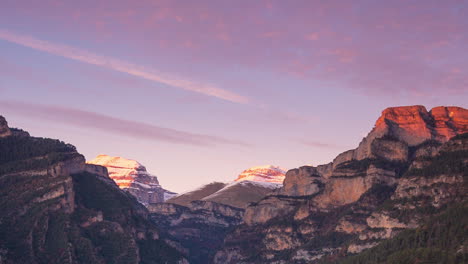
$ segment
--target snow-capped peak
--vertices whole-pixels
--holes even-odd
[[[86,163],[103,166],[107,168],[110,178],[114,180],[119,187],[126,190],[135,196],[142,204],[146,205],[152,203],[163,202],[176,194],[166,190],[161,187],[156,176],[149,173],[144,166],[137,161],[120,157],[114,157],[106,155],[99,155],[94,159]]]
[[[271,183],[282,184],[285,178],[286,170],[280,167],[271,165],[264,166],[258,166],[250,168],[242,172],[235,181],[237,182],[242,181],[262,182]]]

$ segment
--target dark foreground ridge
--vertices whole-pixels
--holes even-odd
[[[67,263],[187,263],[182,254],[161,237],[158,228],[147,219],[148,212],[134,197],[120,190],[108,176],[105,167],[86,165],[83,156],[76,152],[75,147],[57,140],[31,137],[24,133],[15,133],[15,129],[9,129],[3,121],[3,135],[0,139],[0,221],[0,264]]]

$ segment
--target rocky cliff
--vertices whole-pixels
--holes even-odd
[[[288,171],[282,188],[246,208],[244,222],[226,237],[224,247],[215,255],[214,263],[308,263],[319,262],[328,263],[347,255],[357,254],[362,251],[376,246],[382,241],[393,237],[404,229],[415,228],[437,212],[442,212],[449,205],[462,202],[467,199],[468,145],[468,110],[457,107],[437,107],[428,112],[423,106],[390,108],[384,110],[372,130],[356,149],[345,152],[337,156],[332,163],[315,167],[307,166]]]
[[[152,203],[158,203],[163,202],[176,194],[162,188],[156,176],[148,173],[145,167],[135,160],[126,159],[121,157],[113,157],[106,155],[99,155],[94,159],[86,163],[93,164],[106,167],[109,173],[110,178],[113,179],[120,188],[130,193],[136,197],[138,201],[146,206]]]
[[[14,131],[0,140],[0,212],[0,264],[26,263],[31,264],[52,263],[187,263],[180,252],[166,242],[158,228],[147,219],[149,212],[130,195],[123,191],[109,178],[106,168],[99,166],[86,164],[83,156],[76,151],[75,147],[57,140],[31,137],[24,131],[9,128],[2,118],[2,133]]]

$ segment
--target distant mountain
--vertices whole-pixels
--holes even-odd
[[[468,229],[466,212],[468,169],[468,111],[460,107],[437,107],[428,112],[424,106],[386,108],[372,130],[361,142],[357,148],[340,154],[330,163],[316,167],[305,166],[287,171],[283,187],[246,208],[243,219],[244,224],[238,226],[226,236],[223,248],[214,257],[215,264],[243,263],[247,264],[268,263],[426,263],[433,261],[440,263],[466,263],[468,259],[464,230]],[[457,216],[457,220],[448,220],[447,216]],[[451,238],[442,232],[457,236]],[[355,258],[345,258],[358,254]]]
[[[109,176],[106,168],[98,165],[86,164],[83,156],[77,152],[75,147],[60,141],[46,138],[30,137],[28,133],[21,130],[9,128],[4,118],[0,117],[0,264],[24,264],[28,263],[44,264],[55,263],[66,264],[85,263],[89,264],[112,263],[172,263],[187,264],[184,254],[177,250],[177,243],[166,238],[156,225],[148,220],[148,210],[131,195],[121,190]]]
[[[211,195],[222,189],[228,185],[227,183],[217,182],[212,182],[214,183],[207,184],[200,187],[194,190],[182,193],[174,196],[167,200],[166,202],[180,205],[185,206],[189,206],[191,202],[201,200],[206,197]]]
[[[195,190],[180,194],[168,200],[166,202],[187,206],[193,201],[197,201],[197,200],[214,202],[240,208],[244,208],[250,203],[258,201],[269,193],[281,187],[285,176],[285,170],[275,166],[269,165],[265,166],[252,167],[244,171],[231,183],[220,183],[218,182],[212,183],[202,186]]]
[[[169,191],[162,188],[156,176],[148,173],[145,167],[137,161],[120,157],[114,157],[106,155],[99,155],[94,159],[86,163],[93,164],[106,167],[109,173],[110,178],[113,179],[120,188],[127,191],[136,197],[139,202],[147,206],[149,204],[163,202],[177,194]]]

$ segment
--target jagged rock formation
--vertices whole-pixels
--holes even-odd
[[[382,240],[392,238],[402,230],[416,227],[436,211],[442,210],[452,203],[459,203],[467,199],[468,142],[468,110],[457,107],[437,107],[428,112],[423,106],[389,108],[384,110],[372,131],[363,139],[358,148],[341,154],[331,163],[317,167],[305,166],[288,172],[282,188],[246,208],[244,216],[244,224],[240,225],[226,237],[224,248],[215,254],[214,263],[299,263],[330,262],[346,255],[355,254],[379,244]]]
[[[120,157],[113,157],[106,155],[99,155],[94,159],[86,163],[93,164],[106,167],[109,173],[110,178],[114,180],[120,188],[127,191],[136,197],[138,201],[146,206],[152,203],[158,203],[163,202],[176,194],[162,188],[158,181],[157,177],[147,172],[146,168],[138,162],[134,160],[127,159]]]
[[[2,131],[14,131],[7,136],[0,138],[0,153],[8,153],[8,155],[0,155],[0,247],[0,263],[10,264],[17,263],[97,263],[187,263],[181,252],[170,246],[156,226],[147,219],[149,212],[130,195],[123,191],[109,178],[106,168],[99,166],[86,164],[83,156],[77,152],[74,146],[52,139],[29,137],[25,131],[10,129],[2,122]]]

